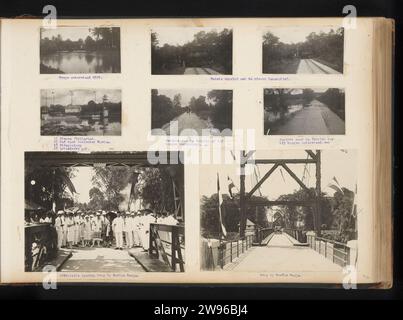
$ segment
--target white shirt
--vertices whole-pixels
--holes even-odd
[[[113,220],[112,224],[113,230],[115,232],[123,232],[124,228],[124,222],[122,217],[117,217]]]
[[[166,217],[163,222],[164,224],[169,225],[177,225],[178,223],[178,222],[174,217],[170,215],[171,216]]]

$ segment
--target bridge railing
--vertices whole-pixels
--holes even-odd
[[[263,240],[269,236],[270,234],[274,232],[274,229],[272,228],[257,228],[255,232],[254,238],[253,239],[254,243],[261,244]]]
[[[221,268],[224,268],[227,264],[231,263],[242,254],[247,251],[251,246],[252,248],[253,242],[254,234],[245,235],[245,238],[241,240],[228,241],[222,242],[219,251],[219,264]]]
[[[285,228],[283,231],[298,241],[302,243],[306,243],[307,241],[307,239],[306,232],[302,231],[303,230],[289,229]]]
[[[307,241],[310,247],[334,263],[339,265],[343,267],[349,264],[350,256],[350,248],[346,244],[332,240],[319,237],[312,235],[307,235]]]
[[[220,241],[217,239],[203,239],[202,244],[202,256],[201,266],[203,270],[214,270],[217,268],[223,268],[227,265],[232,262],[242,254],[246,252],[253,244],[254,240],[254,234],[247,234],[244,239],[234,240],[228,241],[224,240]]]
[[[183,272],[185,263],[184,252],[185,241],[184,226],[174,225],[154,224],[150,224],[150,242],[149,251],[150,255],[155,257],[170,266],[172,271],[176,271],[178,266],[181,272]]]

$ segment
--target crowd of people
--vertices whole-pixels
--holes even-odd
[[[129,248],[142,247],[145,252],[149,249],[150,224],[153,223],[171,225],[177,225],[178,221],[173,215],[166,213],[155,213],[150,210],[146,209],[137,212],[131,211],[132,212],[113,211],[107,212],[103,210],[99,210],[95,212],[84,211],[78,210],[74,211],[66,210],[59,210],[56,215],[56,218],[49,212],[41,216],[36,216],[29,222],[34,223],[48,223],[54,225],[57,235],[57,240],[58,248],[89,247],[99,246],[106,247],[115,247],[116,250],[123,250],[123,248]]]

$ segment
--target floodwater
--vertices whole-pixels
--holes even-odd
[[[65,117],[58,117],[48,118],[48,120],[42,120],[41,127],[41,135],[46,136],[115,136],[121,136],[121,122],[109,122],[104,124],[99,121],[97,121],[90,123],[86,120],[82,120],[77,117],[71,116],[67,116]]]
[[[76,52],[60,52],[41,56],[41,63],[47,67],[54,69],[58,73],[120,73],[120,58],[119,51],[97,52]]]

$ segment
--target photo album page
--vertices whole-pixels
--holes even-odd
[[[53,276],[60,282],[197,283],[254,283],[369,284],[379,282],[377,266],[378,248],[374,234],[377,218],[373,203],[374,148],[373,73],[375,19],[359,18],[354,26],[346,26],[342,18],[261,18],[187,19],[97,19],[58,20],[56,25],[45,25],[41,19],[1,19],[1,224],[0,277],[2,283],[40,283]]]

